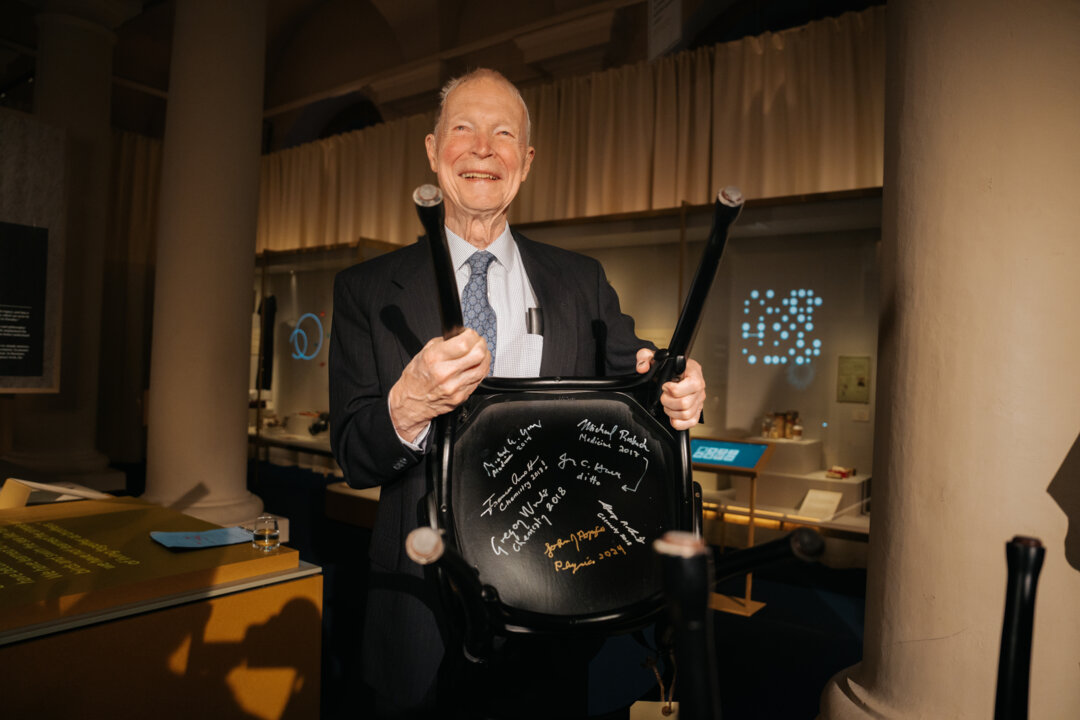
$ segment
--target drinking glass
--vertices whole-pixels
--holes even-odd
[[[269,514],[264,514],[255,519],[253,531],[253,547],[264,552],[269,552],[275,550],[280,546],[280,537],[277,517]]]

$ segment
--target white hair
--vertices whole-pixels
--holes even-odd
[[[525,119],[525,144],[528,145],[531,139],[531,119],[528,107],[517,87],[498,71],[486,68],[478,68],[458,77],[450,79],[442,88],[440,92],[440,101],[435,120],[434,133],[437,139],[447,98],[456,89],[460,86],[471,81],[485,78],[495,80],[502,83],[511,90],[521,104]]]

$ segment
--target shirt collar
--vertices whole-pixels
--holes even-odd
[[[508,222],[503,231],[486,250],[494,255],[497,261],[509,271],[513,269],[516,258],[515,246]],[[475,247],[446,227],[447,241],[455,271],[460,269],[467,261],[470,256],[477,251]]]

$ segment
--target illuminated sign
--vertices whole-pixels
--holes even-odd
[[[293,348],[292,357],[296,359],[309,360],[316,358],[321,350],[324,336],[323,326],[319,318],[311,313],[306,313],[299,318],[294,329],[289,337],[289,341]],[[309,322],[308,326],[312,329],[312,334],[317,338],[317,343],[313,351],[309,352],[309,337],[308,332],[304,330],[304,322],[309,319],[314,323],[313,329]]]
[[[782,295],[771,289],[751,291],[749,297],[744,300],[741,326],[742,354],[749,365],[807,365],[821,354],[822,341],[814,336],[816,313],[820,316],[820,309],[824,300],[811,289],[801,288],[790,291],[787,295]]]
[[[764,443],[755,443],[712,440],[691,438],[691,461],[695,464],[744,469],[753,469],[761,459],[769,446]]]

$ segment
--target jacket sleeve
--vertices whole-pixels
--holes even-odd
[[[597,295],[597,303],[600,317],[606,328],[606,369],[608,375],[620,375],[635,373],[637,351],[644,347],[656,350],[655,344],[639,338],[635,334],[633,318],[621,312],[618,295],[608,281],[602,267],[598,262]]]
[[[372,309],[376,304],[360,294],[371,294],[370,283],[364,283],[353,271],[344,271],[335,278],[329,363],[330,425],[331,448],[351,487],[369,487],[393,481],[406,473],[420,462],[423,454],[412,451],[401,443],[391,422],[388,404],[388,392],[401,373],[400,358],[394,354],[396,340],[391,336],[376,337],[377,330],[371,322]]]

